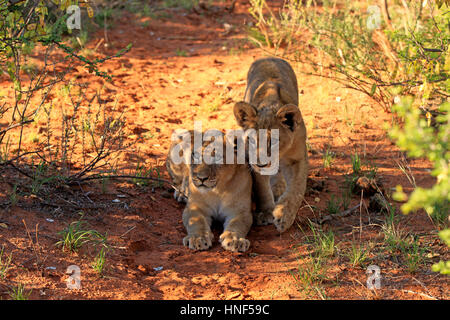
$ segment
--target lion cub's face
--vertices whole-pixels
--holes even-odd
[[[234,173],[236,166],[235,164],[225,164],[224,155],[220,152],[216,152],[208,147],[212,142],[204,141],[201,150],[201,155],[199,151],[193,151],[192,154],[191,163],[189,166],[189,174],[193,185],[201,192],[205,192],[215,188],[219,182],[223,183],[231,179]],[[200,156],[201,156],[201,162],[197,163]],[[225,142],[222,147],[225,148]],[[223,140],[223,137],[219,138]]]
[[[214,189],[220,183],[224,184],[231,179],[236,169],[236,164],[225,164],[225,158],[226,142],[225,135],[221,132],[216,136],[212,137],[210,141],[203,141],[201,147],[197,151],[192,146],[191,159],[189,166],[189,175],[193,186],[202,192],[205,192]]]
[[[185,131],[178,133],[174,133],[172,137],[173,141],[171,145],[167,162],[167,167],[173,181],[181,180],[188,175],[191,187],[204,192],[215,188],[219,183],[225,184],[232,178],[238,165],[233,162],[229,164],[225,164],[226,152],[227,148],[234,148],[234,155],[236,158],[236,142],[230,144],[230,140],[226,137],[224,133],[218,130],[208,130],[208,133],[203,133],[201,141],[201,146],[196,146],[194,135],[201,133],[193,131]]]
[[[274,105],[266,106],[258,109],[251,105],[245,102],[237,102],[234,108],[234,114],[239,125],[245,130],[255,129],[257,133],[259,129],[267,129],[267,138],[266,151],[269,156],[272,143],[278,144],[278,154],[280,159],[290,150],[295,138],[295,132],[302,120],[302,116],[298,107],[294,105],[290,104],[282,106]],[[263,168],[270,166],[270,163],[260,163],[259,159],[257,164],[251,164],[253,169],[258,172]],[[272,135],[271,130],[278,129],[278,139],[271,139]],[[260,148],[265,147],[259,140],[259,134],[256,134],[257,139],[258,151],[260,153]]]
[[[198,190],[205,191],[209,189],[213,189],[217,184],[217,174],[219,170],[218,165],[208,165],[204,163],[198,164],[191,164],[190,169],[190,176],[193,184]]]

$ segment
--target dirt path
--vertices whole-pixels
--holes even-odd
[[[0,209],[0,220],[6,227],[0,229],[0,243],[13,258],[13,266],[5,280],[0,280],[0,297],[7,300],[9,288],[19,283],[32,290],[31,299],[373,299],[411,299],[448,298],[448,279],[430,271],[431,264],[448,255],[447,249],[438,241],[432,224],[426,215],[418,214],[399,218],[403,229],[422,235],[421,242],[441,255],[428,259],[415,274],[409,273],[396,253],[390,255],[380,249],[383,238],[380,227],[384,216],[365,210],[364,205],[350,216],[325,223],[324,229],[335,233],[337,249],[322,271],[311,269],[311,232],[305,220],[326,212],[330,199],[341,196],[345,175],[351,171],[350,156],[357,152],[375,166],[386,191],[401,183],[406,191],[412,190],[408,180],[398,168],[399,153],[386,136],[382,124],[391,118],[363,95],[346,89],[331,81],[304,75],[305,66],[293,64],[299,79],[300,105],[307,126],[310,149],[310,179],[324,184],[320,191],[308,191],[305,205],[300,209],[298,223],[281,236],[273,226],[253,227],[248,237],[251,242],[250,251],[244,254],[225,252],[217,242],[219,230],[215,231],[216,241],[210,251],[193,253],[181,245],[185,232],[181,219],[183,205],[178,204],[165,189],[138,186],[127,183],[110,183],[103,194],[95,183],[82,190],[95,203],[105,203],[104,209],[90,210],[85,217],[91,228],[107,235],[111,248],[107,252],[104,276],[100,278],[91,267],[95,249],[86,248],[78,253],[68,254],[53,246],[60,236],[56,233],[78,217],[47,206],[36,206],[33,199],[24,199],[25,204]],[[245,41],[244,24],[249,19],[245,2],[238,1],[233,14],[200,14],[171,10],[169,18],[140,18],[125,12],[108,32],[109,47],[99,49],[104,54],[111,54],[133,41],[134,47],[126,56],[107,63],[105,69],[116,77],[113,84],[107,84],[107,92],[117,98],[120,108],[126,115],[128,140],[136,142],[123,159],[132,169],[138,159],[148,167],[160,167],[163,172],[171,132],[178,128],[192,128],[194,120],[202,120],[205,128],[236,128],[231,106],[243,97],[247,70],[254,59],[264,55]],[[368,261],[381,267],[384,287],[375,293],[367,289],[365,268],[353,267],[346,255],[354,240],[374,244]],[[409,162],[418,186],[429,187],[433,182],[429,175],[429,164],[419,159]],[[75,264],[81,268],[81,290],[71,290],[66,287],[66,267]],[[328,147],[335,155],[332,167],[324,169],[323,154]],[[0,197],[7,197],[10,188],[6,184],[0,190]],[[307,278],[316,270],[322,275],[311,282]],[[352,196],[350,207],[360,203],[360,196]],[[89,75],[80,73],[87,80],[98,81]],[[87,47],[92,48],[97,44],[93,41]],[[233,26],[229,32],[224,23]]]

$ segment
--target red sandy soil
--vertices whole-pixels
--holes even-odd
[[[436,228],[427,215],[421,212],[407,216],[399,215],[401,229],[418,235],[420,244],[427,250],[428,256],[415,273],[409,273],[399,252],[391,253],[383,248],[382,215],[366,210],[367,199],[363,199],[363,208],[344,218],[334,219],[322,225],[325,231],[332,230],[336,237],[337,253],[324,264],[326,279],[308,288],[299,275],[307,265],[312,248],[308,241],[312,234],[305,219],[325,214],[327,202],[331,197],[340,198],[346,174],[351,172],[350,156],[356,152],[378,169],[378,176],[387,192],[400,183],[406,192],[412,192],[411,185],[396,163],[402,155],[388,138],[383,126],[392,117],[364,95],[344,88],[331,80],[306,75],[307,67],[298,63],[292,63],[298,77],[301,109],[308,131],[310,166],[309,176],[313,181],[325,183],[322,191],[307,191],[306,202],[298,213],[299,220],[285,233],[279,234],[273,226],[252,227],[248,237],[252,245],[247,253],[225,252],[217,240],[220,230],[215,231],[216,240],[210,251],[194,252],[181,245],[186,233],[180,217],[184,206],[173,199],[168,189],[149,186],[140,186],[127,182],[110,182],[103,192],[99,183],[94,182],[74,188],[71,192],[102,206],[84,210],[89,227],[107,235],[108,243],[104,273],[101,277],[91,267],[97,248],[88,245],[76,253],[64,252],[54,244],[61,238],[57,233],[79,218],[76,212],[43,204],[31,196],[23,196],[15,206],[0,205],[0,243],[6,254],[12,254],[12,267],[0,284],[0,299],[10,299],[9,291],[20,283],[28,290],[32,289],[30,299],[361,299],[448,299],[448,277],[431,272],[431,265],[442,259],[449,259],[448,249],[438,238]],[[203,129],[212,128],[227,129],[236,127],[232,111],[233,104],[243,98],[247,69],[256,58],[263,57],[265,53],[246,42],[245,23],[250,21],[247,1],[238,1],[233,13],[200,14],[183,10],[169,10],[171,17],[154,19],[124,12],[107,33],[108,47],[100,46],[96,53],[101,55],[114,53],[132,41],[133,49],[123,57],[109,61],[100,68],[116,77],[112,84],[106,84],[106,94],[118,100],[119,111],[125,112],[127,140],[135,143],[120,159],[122,167],[135,168],[137,159],[147,166],[159,168],[167,180],[164,164],[172,131],[178,128],[192,129],[194,119],[203,121]],[[382,289],[374,291],[366,288],[366,268],[353,267],[346,255],[353,241],[365,244],[374,243],[367,264],[379,265],[382,275]],[[430,187],[434,182],[428,161],[407,159],[418,186]],[[78,265],[81,269],[81,290],[71,290],[66,287],[66,270],[69,265]],[[4,181],[11,177],[21,179],[14,170],[0,180],[0,200],[7,200],[12,186]],[[337,155],[332,167],[324,170],[322,154],[328,147]],[[98,87],[102,81],[80,69],[79,78]],[[98,40],[105,35],[102,30],[92,36],[87,48],[94,48]],[[354,194],[350,207],[360,203],[360,197]],[[224,22],[233,25],[231,32],[226,32]],[[5,88],[9,83],[3,82],[0,86]],[[398,208],[401,204],[390,201]],[[229,5],[229,0],[219,4]]]

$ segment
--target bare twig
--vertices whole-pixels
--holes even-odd
[[[131,231],[136,228],[136,225],[133,226],[128,230],[126,232],[119,236],[119,238],[121,238],[127,234]]]
[[[149,180],[157,182],[165,183],[171,186],[172,186],[171,182],[167,180],[158,178],[150,177],[142,177],[130,175],[116,175],[100,176],[94,175],[96,176],[90,176],[82,178],[78,180],[69,181],[72,183],[76,181],[81,182],[92,180],[96,180],[108,178],[109,179],[130,179],[145,180]]]
[[[388,2],[387,0],[381,0],[382,4],[381,6],[382,10],[382,13],[384,17],[384,19],[389,29],[392,30],[393,28],[390,15],[389,13],[389,9]]]
[[[332,214],[324,216],[316,221],[320,224],[322,224],[326,222],[336,218],[340,218],[345,217],[351,214],[361,206],[361,202],[360,204],[341,212],[342,213]]]
[[[394,288],[389,290],[396,291],[400,291],[406,293],[417,295],[419,295],[426,298],[433,300],[440,300],[437,298],[424,293],[418,292],[413,291],[404,289],[398,289]]]
[[[430,293],[427,287],[420,281],[414,277],[412,279],[422,286],[429,296],[430,297],[436,300],[438,299],[436,298],[430,294]]]
[[[30,152],[25,152],[11,159],[0,163],[0,166],[5,166],[9,165],[14,162],[27,155],[32,154],[38,154],[38,151],[28,151]]]

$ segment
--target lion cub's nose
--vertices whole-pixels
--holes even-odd
[[[197,174],[197,179],[201,181],[201,182],[205,182],[209,177],[209,173],[207,172],[200,172],[198,173]]]
[[[268,164],[260,164],[259,163],[255,164],[258,165],[256,166],[262,168],[266,166]]]
[[[270,165],[270,162],[266,163],[262,163],[264,164],[260,163],[257,163],[256,166],[260,168],[262,168],[266,167]]]

